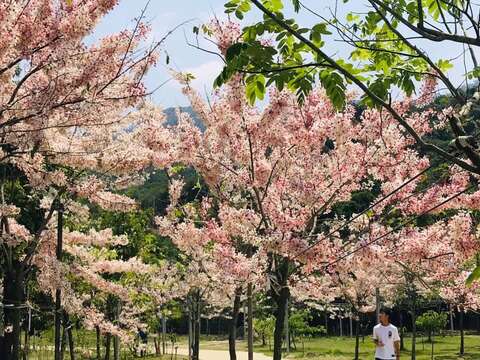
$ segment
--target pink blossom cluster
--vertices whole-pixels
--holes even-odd
[[[291,261],[298,271],[289,280],[290,289],[295,296],[305,298],[343,296],[361,312],[370,308],[376,285],[385,282],[393,285],[385,291],[392,295],[406,267],[426,277],[426,282],[447,281],[479,250],[468,211],[478,208],[479,191],[466,193],[436,209],[437,214],[449,208],[458,215],[422,228],[408,226],[397,231],[383,219],[393,212],[407,218],[424,212],[469,185],[469,176],[454,167],[449,168],[449,177],[423,190],[419,187],[424,178],[415,176],[429,167],[429,160],[414,148],[414,140],[406,134],[391,115],[376,109],[366,109],[359,116],[354,106],[349,104],[341,111],[336,111],[322,89],[314,89],[300,105],[294,94],[287,91],[270,90],[268,102],[264,108],[250,106],[245,99],[245,88],[240,75],[219,90],[208,104],[183,80],[184,91],[207,130],[199,131],[187,114],[179,114],[179,123],[160,136],[175,161],[194,168],[208,185],[211,199],[192,205],[179,204],[179,187],[176,181],[172,187],[172,205],[167,216],[158,219],[159,231],[170,238],[190,259],[191,285],[215,287],[217,274],[222,274],[221,290],[226,290],[224,284],[245,281],[248,271],[267,287],[274,283],[275,270],[266,260],[278,257]],[[330,229],[345,223],[346,219],[337,218],[326,220],[321,217],[332,212],[334,204],[350,200],[352,192],[371,189],[372,180],[380,182],[381,190],[375,202],[393,191],[393,195],[380,202],[369,213],[348,225],[351,235],[345,240],[338,230],[327,235],[318,229],[320,222]],[[432,132],[437,118],[442,122],[445,116],[429,106],[436,84],[432,77],[424,82],[419,98],[407,97],[391,104],[422,137]],[[231,34],[215,28],[214,35],[219,44],[231,44],[234,40]],[[239,244],[251,244],[255,246],[254,256],[246,257]],[[248,260],[254,258],[259,268],[252,267]],[[423,106],[412,112],[414,104]],[[321,276],[311,275],[320,270]]]

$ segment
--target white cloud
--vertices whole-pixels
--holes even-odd
[[[205,99],[212,94],[214,80],[222,70],[224,64],[219,60],[212,60],[195,67],[177,69],[183,73],[190,73],[196,77],[191,83],[191,86]],[[171,79],[163,90],[159,90],[155,97],[158,103],[161,103],[164,107],[175,106],[188,106],[190,101],[181,93],[181,86],[175,79]],[[167,77],[171,75],[167,73]]]
[[[185,71],[191,73],[196,77],[192,82],[192,86],[198,91],[204,91],[206,88],[208,92],[211,92],[212,86],[214,80],[218,75],[221,71],[223,67],[223,63],[219,60],[213,60],[193,68],[188,69]]]

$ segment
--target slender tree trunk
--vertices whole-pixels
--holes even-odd
[[[411,360],[416,360],[416,312],[414,307],[411,312],[412,322],[412,337],[411,356]]]
[[[326,310],[325,309],[324,317],[325,323],[325,327],[326,335],[327,337],[329,333],[328,330],[328,315]]]
[[[111,334],[109,333],[107,333],[105,339],[105,355],[104,360],[110,360],[111,341]]]
[[[28,314],[27,312],[24,330],[25,331],[24,336],[24,341],[23,356],[23,360],[28,360],[29,346],[29,335],[31,320],[31,312],[29,308]]]
[[[460,356],[462,356],[465,354],[464,341],[464,311],[463,307],[460,307],[459,315],[459,319],[460,337]]]
[[[375,295],[376,301],[376,322],[378,322],[381,307],[380,294],[380,289],[378,288],[375,289],[376,297]]]
[[[18,261],[14,260],[10,269],[7,269],[4,275],[4,292],[3,297],[4,305],[3,309],[4,315],[4,325],[9,331],[4,331],[2,349],[0,349],[0,353],[2,356],[2,360],[20,360],[21,314],[21,306],[25,300],[24,293],[24,275],[22,266]]]
[[[195,307],[194,328],[194,337],[193,356],[193,360],[199,360],[199,352],[200,332],[200,321],[201,317],[200,304],[200,297],[197,291],[195,302]]]
[[[115,360],[119,360],[120,358],[120,339],[118,335],[115,335],[113,339],[114,359]],[[120,313],[121,309],[121,305],[119,300],[118,299],[115,305],[115,321],[118,326],[119,323]]]
[[[355,324],[355,355],[354,359],[356,360],[359,360],[359,349],[360,331],[360,315],[358,315]]]
[[[252,283],[249,283],[247,287],[247,310],[248,314],[247,319],[248,337],[247,342],[248,356],[248,360],[253,360],[253,305],[253,287]]]
[[[65,320],[63,323],[63,328],[61,342],[60,355],[60,359],[63,360],[67,344],[67,329],[66,331],[67,326]]]
[[[101,335],[100,330],[98,326],[96,326],[96,344],[97,360],[101,360]]]
[[[449,313],[450,317],[450,329],[452,333],[453,336],[454,328],[454,321],[453,312],[453,308],[450,304],[450,309]]]
[[[277,306],[274,336],[273,355],[273,360],[281,360],[282,356],[282,346],[284,331],[286,313],[290,294],[288,286],[288,275],[289,265],[288,260],[284,259],[279,260],[279,265],[276,271],[279,287],[279,289],[274,289],[272,294]]]
[[[162,354],[166,354],[166,318],[164,313],[162,313]]]
[[[353,335],[353,321],[352,316],[350,313],[349,320],[349,324],[350,336],[352,339]]]
[[[193,338],[193,334],[192,317],[192,311],[193,305],[191,305],[191,299],[189,299],[188,302],[189,302],[188,307],[188,340],[189,350],[189,354],[188,356],[189,360],[192,359]]]
[[[289,302],[287,298],[285,309],[285,335],[286,351],[288,355],[290,352],[290,337],[289,318]]]
[[[61,291],[59,286],[55,293],[55,325],[54,329],[55,333],[54,352],[54,356],[55,360],[62,360],[61,347],[61,328],[63,313],[61,310]],[[56,257],[57,261],[61,262],[62,258],[63,244],[63,208],[62,204],[58,204],[57,216],[58,220],[57,227],[57,236]]]
[[[247,307],[245,302],[243,305],[243,326],[242,339],[246,341],[247,339]]]
[[[404,339],[404,333],[403,328],[404,330],[403,317],[401,309],[399,315],[400,334],[400,350],[405,350]]]
[[[294,333],[292,332],[290,332],[289,341],[290,339],[291,347],[289,347],[294,349],[295,352],[297,350],[296,341],[296,337]]]
[[[234,302],[232,312],[232,314],[229,326],[229,350],[230,360],[237,360],[236,353],[236,347],[237,327],[238,319],[241,303],[241,292],[242,292],[241,288],[237,288],[235,292]]]
[[[64,316],[65,321],[67,325],[67,332],[69,347],[70,356],[70,360],[75,360],[74,346],[73,333],[72,329],[72,325],[70,321],[69,317],[67,313],[65,313]]]
[[[153,339],[154,343],[155,351],[155,355],[160,356],[161,354],[160,347],[161,337],[161,333],[158,333],[158,337]]]

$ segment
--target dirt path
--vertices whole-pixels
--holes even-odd
[[[229,352],[225,350],[214,350],[200,349],[200,360],[229,360]],[[243,351],[237,351],[237,360],[247,360],[248,356],[247,352]],[[254,353],[254,360],[271,360],[271,358],[259,353]],[[188,348],[178,348],[178,355],[188,355]]]

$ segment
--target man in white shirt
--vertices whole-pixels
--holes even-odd
[[[376,345],[375,360],[396,360],[400,359],[400,339],[398,329],[390,323],[391,310],[384,308],[379,312],[379,324],[374,327],[373,332],[373,340]]]

